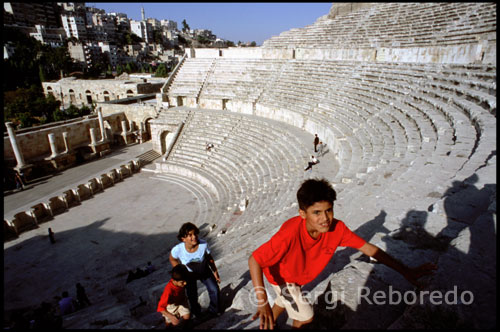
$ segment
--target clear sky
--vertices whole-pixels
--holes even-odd
[[[87,2],[86,6],[102,9],[107,13],[114,12],[125,13],[129,19],[141,20],[141,7],[144,7],[146,18],[166,19],[176,21],[179,29],[182,29],[182,22],[184,18],[191,29],[207,29],[212,31],[217,37],[235,42],[248,42],[255,41],[260,47],[264,40],[293,28],[299,28],[312,24],[320,17],[328,14],[332,4],[331,2],[319,2],[299,3],[295,2],[269,3],[265,2],[221,3],[205,3],[185,2],[181,3],[135,2],[113,3],[95,2]]]

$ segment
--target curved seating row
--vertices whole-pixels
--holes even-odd
[[[496,122],[496,74],[494,65],[469,64],[465,65],[449,64],[377,63],[311,60],[272,60],[272,72],[264,74],[267,60],[250,59],[238,72],[238,66],[245,60],[215,59],[215,70],[207,73],[207,83],[200,93],[200,98],[226,98],[234,100],[248,101],[247,95],[257,94],[238,95],[227,91],[257,90],[260,94],[254,102],[257,115],[283,121],[306,129],[310,123],[323,124],[332,132],[335,139],[327,143],[336,155],[341,167],[333,180],[339,190],[348,186],[352,196],[359,192],[354,185],[371,185],[378,196],[383,194],[401,200],[408,192],[395,189],[407,180],[409,190],[423,184],[417,183],[422,177],[437,179],[435,186],[440,186],[448,180],[470,176],[473,170],[478,168],[495,149],[496,135],[493,129]],[[262,185],[268,181],[264,173],[258,173],[257,179],[248,180],[251,176],[245,175],[244,180],[225,189],[229,194]],[[219,162],[231,172],[238,166],[233,164],[237,157],[226,151],[227,160]],[[217,123],[210,123],[210,129],[217,130]],[[297,117],[302,118],[304,123],[295,124]],[[432,184],[423,190],[432,191]],[[239,140],[230,133],[229,139]],[[263,76],[267,83],[262,87]],[[207,127],[206,123],[198,125]]]
[[[263,42],[263,48],[293,48],[298,47],[345,48],[347,44],[349,49],[377,47],[406,47],[452,46],[477,43],[477,35],[484,35],[483,39],[489,39],[496,40],[496,3],[379,3],[345,15],[319,20],[313,24],[300,29],[291,29],[269,39]]]
[[[206,222],[220,225],[220,234],[229,233],[234,229],[248,223],[258,222],[291,205],[295,200],[295,192],[298,185],[305,177],[303,167],[308,163],[308,150],[286,125],[248,115],[212,110],[193,110],[184,126],[183,132],[163,166],[157,164],[159,169],[168,170],[170,166],[175,165],[170,170],[188,169],[213,183],[216,193],[213,206],[219,213],[213,214]],[[244,213],[240,213],[239,205],[243,199],[249,201]],[[205,148],[207,142],[214,143],[214,148],[207,152]]]

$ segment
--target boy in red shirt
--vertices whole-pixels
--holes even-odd
[[[157,312],[160,312],[164,316],[166,325],[167,327],[180,325],[181,321],[180,318],[186,321],[190,319],[190,312],[185,291],[186,282],[188,271],[185,265],[179,264],[174,267],[171,272],[172,277],[164,289],[164,290],[157,307]]]
[[[302,296],[301,287],[316,278],[328,263],[338,246],[352,247],[401,273],[407,280],[418,286],[417,279],[432,272],[437,267],[428,263],[416,268],[409,268],[396,260],[379,248],[366,241],[354,233],[340,220],[333,218],[333,203],[336,199],[336,193],[326,179],[311,179],[303,182],[297,193],[299,208],[299,216],[294,217],[285,222],[273,237],[253,252],[249,259],[249,268],[258,303],[257,312],[252,319],[260,318],[260,329],[273,329],[278,316],[285,310],[293,321],[293,328],[300,328],[312,322],[314,315],[312,305]],[[263,280],[263,273],[277,294],[272,310],[268,302]]]

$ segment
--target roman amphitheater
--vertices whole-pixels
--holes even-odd
[[[298,214],[295,192],[304,179],[325,176],[336,188],[335,217],[344,221],[353,231],[411,267],[432,261],[438,267],[420,294],[399,274],[350,248],[339,248],[331,262],[313,282],[304,287],[314,305],[317,329],[494,328],[496,319],[496,3],[426,3],[345,3],[332,5],[331,10],[311,25],[282,32],[255,48],[189,49],[167,80],[130,78],[89,82],[69,78],[43,84],[45,92],[79,105],[97,102],[97,113],[80,119],[17,131],[10,124],[4,138],[4,166],[23,171],[32,188],[4,196],[4,323],[15,310],[29,310],[68,290],[73,296],[75,283],[82,282],[93,305],[63,317],[63,328],[132,328],[163,329],[162,320],[155,311],[160,294],[170,277],[168,257],[180,224],[193,221],[208,241],[221,276],[223,315],[198,326],[204,329],[257,329],[260,323],[251,319],[256,310],[247,260],[252,251],[269,239],[287,219]],[[303,171],[313,151],[314,134],[327,144],[327,151],[312,171]],[[158,271],[126,284],[127,271],[143,266],[151,260]],[[395,293],[406,295],[405,301],[375,299],[375,295]],[[208,296],[203,285],[199,287],[201,305],[208,307]],[[284,314],[277,323],[283,330],[291,327]],[[56,244],[49,243],[47,229],[55,231]],[[360,288],[370,295],[360,299]],[[209,152],[205,149],[207,142],[215,145]]]

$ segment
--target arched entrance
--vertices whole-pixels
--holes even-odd
[[[150,140],[152,137],[151,126],[150,121],[154,119],[151,118],[149,118],[145,120],[144,125],[145,123],[144,128],[145,132],[143,137],[145,141]]]
[[[174,133],[173,133],[169,131],[163,131],[160,135],[161,150],[161,154],[163,155],[167,152],[167,148],[173,139]]]
[[[92,95],[90,91],[88,90],[85,91],[87,102],[88,104],[92,104]]]
[[[104,101],[110,101],[110,96],[108,91],[104,91]]]
[[[75,94],[74,90],[70,89],[69,92],[70,99],[70,103],[75,104],[76,104],[76,101]]]
[[[54,98],[54,95],[52,87],[48,86],[47,89],[47,91],[48,95],[52,95]]]

